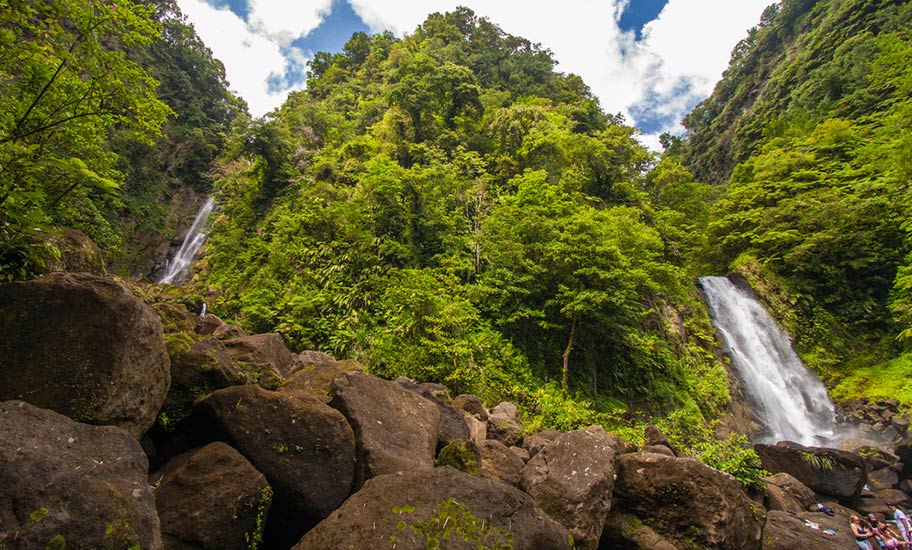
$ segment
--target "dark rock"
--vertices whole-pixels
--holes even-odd
[[[528,450],[521,447],[514,446],[508,448],[525,463],[531,458]]]
[[[788,473],[779,473],[763,479],[767,485],[767,494],[764,504],[768,510],[797,511],[806,510],[816,499],[814,492]]]
[[[469,474],[476,476],[482,476],[481,465],[482,460],[480,448],[472,440],[458,440],[450,443],[441,449],[434,464],[438,467],[448,466]]]
[[[490,410],[487,426],[488,439],[497,440],[507,446],[519,445],[522,443],[524,432],[517,408],[514,404],[507,402],[502,402]]]
[[[453,406],[477,418],[482,421],[487,421],[489,413],[480,398],[474,395],[468,394],[460,394],[452,402]]]
[[[296,363],[294,368],[298,370],[285,380],[279,391],[301,391],[319,398],[329,404],[331,397],[333,380],[341,374],[349,372],[364,372],[364,367],[356,361],[350,360],[344,360],[325,363],[318,363],[308,364]]]
[[[340,413],[314,398],[301,394],[268,391],[252,385],[230,387],[216,392],[199,402],[191,419],[198,432],[213,437],[221,435],[247,458],[268,480],[274,491],[273,504],[266,527],[266,538],[273,545],[287,547],[302,535],[304,531],[338,507],[351,492],[354,473],[355,441],[351,428]]]
[[[899,477],[896,472],[889,468],[882,468],[869,472],[867,475],[867,485],[874,490],[887,489],[899,489]]]
[[[767,518],[763,531],[761,546],[764,550],[790,550],[803,549],[826,550],[844,550],[856,547],[848,522],[848,518],[838,515],[833,517],[820,513],[799,512],[794,514],[779,510],[767,512]],[[836,533],[832,535],[826,534],[827,530]]]
[[[430,470],[417,470],[379,476],[370,480],[338,510],[305,535],[293,550],[353,550],[394,547],[398,550],[426,550],[431,538],[440,541],[445,529],[451,534],[442,547],[452,550],[475,550],[481,546],[502,548],[555,550],[570,549],[569,533],[540,510],[532,498],[519,490],[499,482],[472,476],[450,468],[438,468]]]
[[[772,473],[787,472],[817,493],[834,497],[843,502],[851,502],[857,498],[865,484],[865,464],[858,455],[845,451],[815,447],[806,447],[790,442],[781,442],[776,445],[757,444],[754,448],[760,457],[763,468]]]
[[[688,547],[706,547],[722,549],[735,549],[756,547],[760,538],[764,512],[762,508],[751,501],[734,478],[690,458],[676,458],[650,453],[630,453],[619,456],[616,482],[614,489],[614,506],[621,512],[635,515],[645,523],[654,526],[660,535]]]
[[[680,550],[680,548],[645,524],[635,516],[611,511],[607,517],[602,535],[599,542],[599,550],[626,550],[630,549],[655,550]]]
[[[643,445],[642,452],[658,454],[661,454],[666,456],[675,457],[677,456],[673,450],[669,447],[664,445]]]
[[[478,446],[482,444],[487,440],[487,423],[479,420],[473,415],[465,415],[464,420],[468,428],[471,440],[475,442]]]
[[[354,431],[357,448],[357,466],[355,488],[360,487],[367,479],[382,474],[433,468],[437,442],[440,413],[432,402],[389,381],[383,380],[365,373],[351,372],[336,377],[333,383],[334,396],[331,404],[345,416]]]
[[[155,491],[156,504],[161,522],[161,529],[166,548],[174,547],[179,548],[187,547],[216,550],[247,550],[249,541],[259,540],[272,497],[272,490],[265,478],[240,453],[224,443],[217,442],[174,458],[150,479]]]
[[[576,430],[559,436],[533,457],[521,472],[521,487],[536,500],[546,513],[570,531],[578,548],[597,548],[605,519],[610,509],[615,474],[614,461],[616,453],[611,440],[598,431]]]
[[[104,255],[99,246],[81,231],[70,228],[57,228],[47,241],[58,249],[60,257],[53,257],[49,259],[47,264],[40,272],[47,273],[63,271],[68,272],[88,273],[99,276],[106,276],[107,272]]]
[[[547,429],[534,433],[524,439],[523,448],[527,449],[531,458],[534,456],[561,434],[561,432],[555,430]]]
[[[198,316],[194,331],[198,334],[209,336],[213,334],[216,330],[225,325],[225,322],[218,317],[208,312],[207,314]]]
[[[663,446],[671,450],[674,456],[678,456],[678,451],[663,432],[657,427],[653,425],[649,425],[645,428],[644,435],[644,446]]]
[[[471,434],[462,411],[449,404],[448,400],[443,399],[439,396],[447,397],[446,389],[438,385],[418,384],[408,378],[400,377],[395,381],[401,386],[431,401],[437,408],[440,414],[440,419],[438,427],[438,449],[452,442],[470,438]]]
[[[68,548],[90,548],[117,550],[134,547],[153,550],[162,548],[154,497],[146,479],[148,466],[145,454],[134,436],[121,428],[80,424],[52,411],[41,409],[20,401],[0,402],[0,548],[21,549]]]
[[[229,340],[248,336],[247,332],[235,325],[226,323],[214,329],[211,335],[215,338],[222,340]]]
[[[291,373],[291,369],[294,362],[294,357],[287,347],[279,334],[273,333],[266,333],[229,339],[223,342],[227,351],[235,361],[249,365],[254,371],[262,369],[264,373],[270,370],[267,365],[272,367],[282,378]],[[282,384],[281,379],[275,388]]]
[[[311,365],[330,364],[336,362],[336,359],[326,353],[314,350],[306,350],[295,355],[294,359],[295,363],[301,364],[302,366]]]
[[[498,441],[494,440],[486,440],[479,448],[481,456],[481,471],[483,476],[491,479],[498,480],[511,485],[519,487],[520,473],[526,464],[507,447]]]
[[[56,273],[33,280],[0,285],[0,400],[21,399],[40,407],[54,410],[78,421],[101,425],[113,425],[126,429],[138,439],[153,423],[170,386],[170,361],[166,351],[159,316],[118,281],[87,274]]]

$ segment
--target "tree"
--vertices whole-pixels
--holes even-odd
[[[151,10],[127,0],[113,4],[105,2],[1,0],[0,5],[0,229],[0,279],[26,276],[33,263],[40,261],[40,237],[71,197],[80,202],[80,209],[95,209],[117,190],[119,175],[115,168],[116,156],[109,152],[106,142],[110,128],[122,128],[147,141],[158,134],[171,109],[154,95],[157,82],[138,64],[126,58],[123,48],[152,42],[160,30],[151,17]],[[106,223],[100,214],[92,221],[102,224]]]

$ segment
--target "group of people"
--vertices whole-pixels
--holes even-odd
[[[896,529],[877,518],[875,514],[869,514],[865,523],[856,515],[850,516],[850,525],[857,544],[860,550],[894,549],[904,546],[912,546],[912,524],[906,514],[895,505],[891,503],[889,507],[896,525]]]

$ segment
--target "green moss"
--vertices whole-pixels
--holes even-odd
[[[45,550],[65,550],[66,544],[64,536],[60,534],[56,534],[50,539],[45,548]]]
[[[889,361],[866,367],[859,368],[844,378],[840,382],[831,392],[833,398],[839,400],[852,400],[867,398],[872,400],[897,399],[906,408],[912,405],[912,363],[912,353],[907,353],[899,357]]]
[[[33,522],[40,522],[48,515],[49,511],[48,509],[42,507],[31,512],[30,517]]]
[[[273,495],[273,491],[271,487],[267,485],[260,493],[259,498],[256,503],[256,514],[254,527],[244,535],[247,546],[247,550],[257,550],[262,542],[262,536],[267,514],[271,505]]]
[[[437,456],[436,463],[437,467],[444,466],[449,466],[469,474],[476,476],[481,476],[478,451],[472,442],[465,440],[458,440],[450,443],[441,449]]]

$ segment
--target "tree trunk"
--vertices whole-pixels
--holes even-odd
[[[572,350],[575,333],[576,321],[577,323],[576,317],[573,317],[567,345],[563,355],[562,382],[561,381],[563,395],[566,396],[568,388],[569,370],[569,357]]]

